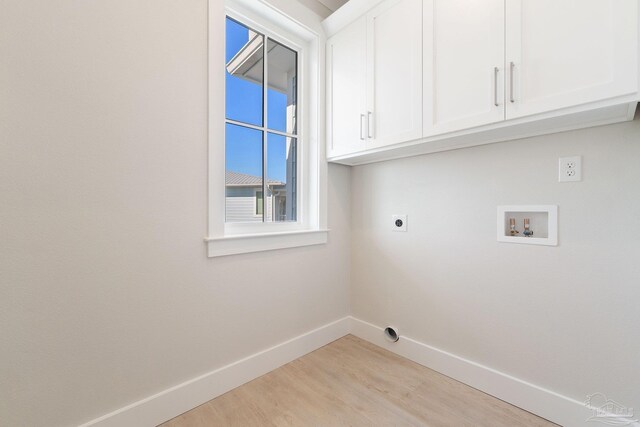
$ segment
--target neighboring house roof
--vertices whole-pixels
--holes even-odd
[[[227,186],[241,186],[254,187],[262,185],[262,177],[247,174],[231,171],[226,171],[226,177],[225,181]],[[268,179],[267,185],[272,186],[282,186],[287,185],[280,181]]]

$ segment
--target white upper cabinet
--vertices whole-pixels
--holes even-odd
[[[366,148],[366,43],[366,19],[364,16],[345,28],[327,42],[327,121],[328,125],[327,140],[327,153],[329,157],[344,155],[361,151]]]
[[[327,47],[328,156],[333,157],[422,138],[422,0],[386,0],[328,40]]]
[[[638,91],[638,0],[506,0],[507,19],[506,62],[508,70],[507,85],[507,96],[508,104],[506,118],[511,119],[531,115],[635,93]]]
[[[457,0],[424,0],[424,136],[433,135],[498,122],[504,120],[505,109],[504,100],[505,64],[505,15],[504,0],[487,0],[479,1]]]
[[[639,43],[640,0],[351,0],[322,23],[332,37],[328,42],[328,160],[352,165],[490,143],[632,120],[640,97]]]
[[[422,0],[386,0],[367,14],[367,122],[367,148],[373,148],[422,138]]]

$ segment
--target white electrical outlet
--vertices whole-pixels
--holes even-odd
[[[581,156],[574,156],[570,157],[564,157],[559,159],[559,182],[574,182],[582,180],[582,160]]]
[[[406,232],[407,230],[407,215],[392,215],[392,230],[398,232]]]

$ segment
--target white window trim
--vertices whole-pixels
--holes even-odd
[[[322,117],[324,112],[324,98],[322,94],[324,74],[324,51],[321,47],[324,41],[320,31],[293,19],[263,0],[231,0],[223,4],[218,0],[209,0],[209,147],[208,156],[209,168],[208,189],[209,203],[207,249],[210,257],[322,244],[327,242],[328,234],[326,223],[326,174],[327,168],[324,153]],[[298,100],[301,113],[298,118],[298,192],[299,196],[298,221],[294,223],[225,223],[225,98],[224,94],[225,82],[224,62],[225,58],[225,21],[227,15],[274,39],[298,50],[299,86]]]

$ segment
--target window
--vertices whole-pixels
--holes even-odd
[[[321,51],[322,29],[320,23],[307,16],[288,17],[300,10],[287,2],[281,3],[282,10],[254,0],[209,0],[209,233],[206,239],[209,257],[326,243],[326,164],[319,118],[324,106],[320,82],[324,65]]]
[[[263,214],[264,209],[263,200],[263,192],[261,191],[256,191],[255,202],[255,215],[258,216],[262,216]]]
[[[225,36],[226,85],[225,180],[226,193],[225,222],[254,222],[258,214],[263,222],[295,222],[297,218],[297,190],[296,180],[298,163],[297,152],[298,137],[297,133],[298,95],[297,83],[298,69],[298,53],[293,49],[227,16]],[[255,192],[255,210],[253,196]]]

